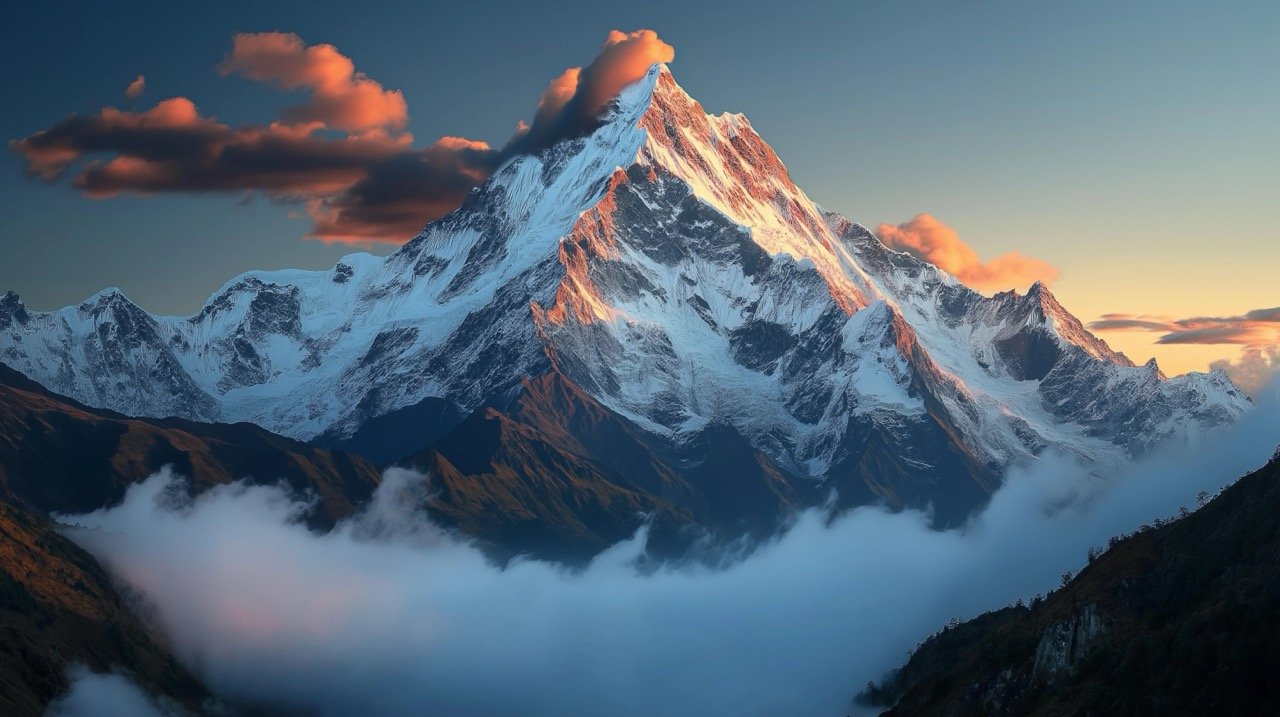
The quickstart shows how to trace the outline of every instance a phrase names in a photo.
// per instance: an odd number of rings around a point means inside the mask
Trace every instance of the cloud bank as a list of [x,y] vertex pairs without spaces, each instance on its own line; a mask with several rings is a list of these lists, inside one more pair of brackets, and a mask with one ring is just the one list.
[[67,692],[49,705],[44,717],[182,717],[187,713],[179,707],[159,703],[126,677],[118,674],[96,674],[81,666],[74,666],[67,672],[72,685]]
[[237,485],[214,488],[192,501],[179,499],[178,478],[163,473],[131,489],[119,507],[69,519],[82,525],[67,533],[147,599],[179,658],[225,699],[331,715],[506,714],[832,715],[849,713],[851,694],[903,660],[908,650],[951,618],[969,616],[1054,587],[1062,571],[1080,567],[1088,549],[1154,518],[1172,516],[1202,490],[1214,491],[1267,460],[1280,437],[1280,392],[1274,387],[1234,428],[1098,481],[1065,459],[1045,457],[1032,470],[1015,471],[984,512],[961,531],[934,532],[924,514],[862,507],[831,522],[820,510],[804,514],[786,535],[726,569],[669,566],[646,572],[635,567],[645,536],[617,545],[578,573],[538,561],[519,561],[499,570],[474,549],[410,511],[403,492],[424,490],[421,476],[392,470],[366,511],[326,535],[311,534],[297,522],[307,505],[274,488]]
[[1234,361],[1223,359],[1210,363],[1210,369],[1224,371],[1239,388],[1251,397],[1257,398],[1261,396],[1265,388],[1280,372],[1280,346],[1246,347],[1239,358]]
[[[315,226],[308,236],[328,241],[401,243],[416,234],[426,223],[457,208],[470,189],[486,179],[498,165],[515,154],[539,151],[560,139],[592,129],[599,111],[621,88],[641,78],[651,63],[672,60],[675,50],[649,29],[626,33],[611,30],[599,55],[587,67],[566,69],[543,93],[531,125],[524,125],[507,144],[496,150],[483,141],[447,136],[421,148],[406,129],[410,113],[401,91],[387,88],[357,69],[354,61],[330,44],[307,45],[297,34],[276,32],[236,34],[217,71],[308,96],[304,102],[282,109],[275,121],[235,128],[199,111],[194,100],[181,96],[165,99],[143,112],[107,107],[93,114],[73,114],[48,128],[10,142],[10,148],[25,159],[29,174],[53,182],[73,173],[71,184],[93,198],[164,193],[259,192],[278,200],[303,203]],[[135,100],[146,87],[141,74],[124,93]]]
[[1015,252],[1007,253],[983,263],[974,249],[959,239],[956,231],[928,213],[921,213],[907,222],[898,225],[878,224],[876,231],[883,243],[890,248],[908,253],[949,273],[972,288],[984,291],[990,291],[1026,287],[1037,280],[1050,285],[1059,277],[1059,270],[1046,262]]

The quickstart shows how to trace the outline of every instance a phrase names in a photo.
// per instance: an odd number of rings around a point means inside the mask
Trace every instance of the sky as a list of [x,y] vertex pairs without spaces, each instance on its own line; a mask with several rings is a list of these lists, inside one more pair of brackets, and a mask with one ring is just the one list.
[[[1167,373],[1206,369],[1215,360],[1276,364],[1277,322],[1257,312],[1280,305],[1280,92],[1280,6],[1273,2],[1028,3],[681,2],[379,3],[376,9],[315,1],[164,5],[149,3],[8,3],[0,27],[6,106],[0,127],[11,144],[60,125],[70,115],[101,118],[109,105],[133,117],[172,97],[189,98],[194,109],[169,104],[164,115],[274,137],[286,131],[269,124],[315,122],[313,140],[364,142],[361,157],[412,150],[431,165],[423,178],[452,197],[500,157],[521,120],[531,122],[544,89],[567,68],[591,64],[611,30],[650,28],[673,50],[676,80],[711,112],[744,112],[815,201],[869,227],[888,228],[900,248],[948,262],[937,249],[962,245],[975,259],[951,269],[974,284],[1013,261],[1020,281],[1044,277],[1065,306],[1087,322],[1102,321],[1100,335],[1139,363],[1155,355]],[[12,146],[0,162],[0,290],[13,289],[35,310],[57,309],[113,285],[154,313],[190,313],[230,277],[251,268],[324,268],[356,248],[388,253],[394,243],[337,241],[357,200],[388,188],[356,186],[349,168],[288,185],[292,193],[246,191],[244,176],[160,177],[174,186],[88,197],[73,181],[87,162],[114,156],[88,151],[58,179],[31,175],[33,151]],[[241,45],[229,56],[238,33],[296,33],[298,48]],[[359,75],[314,77],[306,72],[340,65],[348,57]],[[441,137],[465,137],[472,143],[424,150]],[[374,116],[342,114],[356,96]],[[390,161],[379,176],[402,177]]]

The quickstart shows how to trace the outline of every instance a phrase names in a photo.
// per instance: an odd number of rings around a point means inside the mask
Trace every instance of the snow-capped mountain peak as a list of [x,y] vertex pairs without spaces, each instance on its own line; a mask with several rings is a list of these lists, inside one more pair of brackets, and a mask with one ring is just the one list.
[[868,230],[817,206],[794,182],[778,157],[741,114],[708,115],[675,81],[666,65],[657,65],[612,101],[594,131],[507,161],[458,208],[385,258],[352,253],[330,270],[250,272],[228,282],[192,317],[151,317],[117,292],[104,292],[77,306],[46,313],[28,312],[12,294],[0,298],[0,358],[49,387],[90,404],[134,414],[251,421],[292,437],[338,439],[425,401],[444,401],[461,415],[514,396],[526,377],[558,372],[604,406],[677,447],[713,428],[729,426],[780,465],[799,475],[831,480],[895,481],[926,499],[960,480],[988,488],[1004,467],[1052,447],[1099,461],[1233,420],[1247,403],[1226,381],[1210,376],[1168,378],[1130,361],[1093,336],[1041,285],[984,298],[934,267],[885,247]]

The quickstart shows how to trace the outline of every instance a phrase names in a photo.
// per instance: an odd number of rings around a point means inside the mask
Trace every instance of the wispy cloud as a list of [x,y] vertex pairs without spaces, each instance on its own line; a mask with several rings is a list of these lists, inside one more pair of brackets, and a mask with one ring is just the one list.
[[1165,316],[1116,313],[1103,314],[1099,319],[1088,324],[1088,328],[1097,331],[1143,331],[1163,333],[1156,341],[1161,344],[1232,344],[1250,346],[1262,346],[1280,343],[1280,306],[1249,311],[1236,316],[1214,317],[1206,316],[1183,318],[1173,318]]
[[1210,369],[1224,371],[1240,389],[1255,398],[1275,374],[1280,371],[1280,306],[1252,310],[1233,316],[1203,316],[1182,318],[1154,315],[1115,313],[1105,314],[1087,325],[1093,331],[1129,331],[1159,333],[1156,343],[1167,345],[1234,345],[1243,347],[1237,360],[1221,359],[1210,363]]
[[126,88],[124,92],[125,97],[129,99],[135,99],[141,96],[145,92],[146,84],[145,76],[139,74]]

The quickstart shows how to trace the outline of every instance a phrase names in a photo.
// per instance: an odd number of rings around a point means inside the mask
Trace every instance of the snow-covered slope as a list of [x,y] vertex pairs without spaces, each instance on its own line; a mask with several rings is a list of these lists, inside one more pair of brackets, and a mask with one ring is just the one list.
[[985,485],[1005,467],[1050,447],[1105,461],[1233,420],[1248,403],[1220,373],[1166,379],[1153,366],[1137,367],[1089,334],[1043,287],[985,298],[928,264],[886,248],[867,230],[817,206],[793,182],[773,151],[740,115],[710,116],[678,86],[665,66],[655,65],[644,79],[622,91],[594,133],[506,163],[459,208],[386,258],[353,253],[329,271],[250,272],[227,283],[192,317],[151,317],[112,289],[53,313],[28,312],[12,293],[0,300],[0,360],[82,402],[131,414],[252,422],[295,438],[350,435],[367,421],[434,397],[448,400],[463,414],[518,391],[523,377],[557,371],[605,406],[677,446],[711,426],[730,425],[789,471],[820,478],[855,471],[870,481],[887,456],[925,485],[958,472]]

